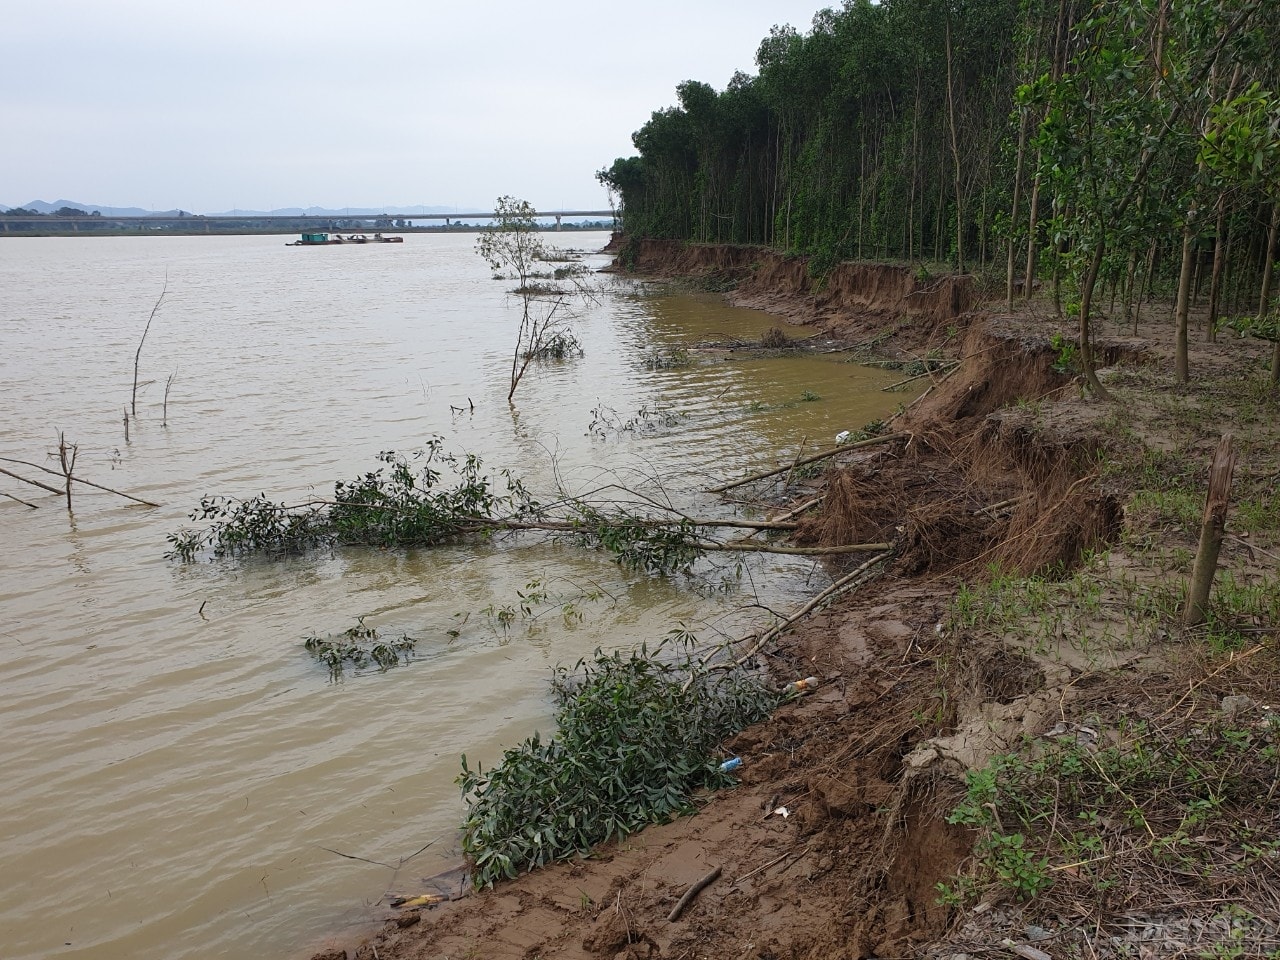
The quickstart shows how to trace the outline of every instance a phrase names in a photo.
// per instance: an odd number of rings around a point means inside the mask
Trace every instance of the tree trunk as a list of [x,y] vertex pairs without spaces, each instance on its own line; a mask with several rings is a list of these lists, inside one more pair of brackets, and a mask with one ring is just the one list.
[[964,274],[965,264],[963,244],[963,204],[961,178],[961,165],[958,144],[954,98],[954,84],[952,63],[951,20],[948,11],[945,24],[946,87],[951,148],[953,163],[953,183],[955,198],[956,226],[956,255],[957,273]]
[[1208,310],[1206,322],[1206,331],[1209,342],[1216,342],[1216,336],[1222,287],[1223,270],[1225,263],[1225,248],[1224,235],[1226,227],[1226,193],[1220,193],[1216,205],[1216,214],[1215,237]]
[[1183,618],[1184,624],[1190,628],[1206,620],[1211,588],[1217,565],[1230,497],[1235,460],[1232,435],[1228,433],[1223,435],[1210,467],[1208,491],[1201,527],[1199,544],[1192,571]]
[[[1272,215],[1269,228],[1259,303],[1259,317],[1267,317],[1271,312],[1271,293],[1277,244],[1277,236],[1280,231],[1280,202],[1273,204]],[[1270,382],[1273,388],[1280,385],[1280,340],[1278,339],[1273,347],[1270,375]]]
[[1131,251],[1126,273],[1124,303],[1125,316],[1131,323],[1133,336],[1138,337],[1138,312],[1135,308],[1134,287],[1137,269],[1138,257],[1137,249],[1135,248]]
[[1273,269],[1277,245],[1277,235],[1280,230],[1280,202],[1273,204],[1264,259],[1258,311],[1259,318],[1264,317],[1269,313],[1273,276]]
[[1175,372],[1177,383],[1188,383],[1189,375],[1188,346],[1188,323],[1194,240],[1193,220],[1197,211],[1193,202],[1184,225],[1181,263],[1177,293],[1175,316]]
[[1093,293],[1105,251],[1105,242],[1100,239],[1097,243],[1081,288],[1080,316],[1079,321],[1080,355],[1082,371],[1087,386],[1097,399],[1110,400],[1111,396],[1098,380],[1096,374],[1091,339],[1089,317]]
[[[1022,186],[1022,179],[1028,120],[1027,112],[1024,107],[1021,112],[1015,167],[1015,178],[1011,203],[1010,225],[1017,223]],[[1011,236],[1009,240],[1006,270],[1006,301],[1008,310],[1012,312],[1013,306],[1015,271],[1015,239]]]

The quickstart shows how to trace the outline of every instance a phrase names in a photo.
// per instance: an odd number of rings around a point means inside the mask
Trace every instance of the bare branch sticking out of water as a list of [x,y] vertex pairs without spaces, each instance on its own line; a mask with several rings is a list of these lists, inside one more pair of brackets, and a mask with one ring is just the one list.
[[176,370],[169,375],[166,381],[162,409],[162,427],[167,429],[167,406],[172,385],[176,378]]
[[58,448],[61,471],[64,478],[66,502],[68,511],[72,511],[72,489],[73,473],[78,452],[78,444],[68,444],[63,433],[59,431],[59,444]]
[[[140,355],[152,322],[167,292],[167,272],[165,282],[161,293],[154,305],[137,348],[135,355],[133,386],[131,398],[130,412],[136,417],[136,397],[138,386],[138,378]],[[127,423],[126,419],[126,440],[128,434]]]

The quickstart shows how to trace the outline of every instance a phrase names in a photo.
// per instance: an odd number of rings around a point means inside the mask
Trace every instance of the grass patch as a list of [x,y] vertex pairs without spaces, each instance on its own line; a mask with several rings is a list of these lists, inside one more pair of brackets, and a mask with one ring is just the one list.
[[[1170,570],[1143,570],[1131,574],[1109,569],[1106,554],[1094,557],[1063,580],[1011,576],[993,569],[986,581],[957,587],[948,619],[953,630],[981,630],[1018,638],[1038,653],[1049,654],[1058,643],[1069,642],[1086,654],[1130,647],[1178,631],[1185,599],[1186,579],[1191,563],[1190,551],[1167,551]],[[1207,619],[1194,633],[1212,654],[1238,650],[1272,631],[1280,618],[1280,579],[1266,575],[1249,577],[1222,570],[1215,579]]]
[[1280,810],[1273,801],[1280,778],[1280,717],[1250,703],[1241,714],[1135,724],[1109,733],[1095,724],[1058,724],[1058,736],[1026,741],[1019,752],[997,756],[986,766],[968,774],[966,796],[947,819],[979,831],[971,870],[938,888],[945,902],[961,903],[997,887],[1024,901],[1060,890],[1065,902],[1081,895],[1102,913],[1121,913],[1136,902],[1151,912],[1204,898],[1218,902],[1256,900],[1266,893],[1280,859]]

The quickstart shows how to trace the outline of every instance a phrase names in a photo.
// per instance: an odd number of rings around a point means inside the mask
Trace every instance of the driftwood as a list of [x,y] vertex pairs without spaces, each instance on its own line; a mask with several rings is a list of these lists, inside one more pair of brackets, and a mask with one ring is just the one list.
[[807,435],[802,438],[797,448],[793,462],[787,477],[786,484],[790,484],[794,471],[799,467],[801,457],[807,443]]
[[794,462],[790,465],[763,472],[708,489],[708,493],[722,493],[743,485],[791,471],[800,466],[830,458],[847,451],[906,438],[908,433],[893,433],[839,446]]
[[[843,577],[826,588],[785,619],[762,633],[751,648],[723,668],[728,669],[743,664],[797,622],[838,596],[860,585],[870,578],[872,569],[878,564],[889,557],[890,553],[887,548],[883,553],[877,554]],[[745,642],[749,636],[734,643]]]
[[1001,501],[997,503],[984,506],[978,508],[973,511],[974,515],[985,513],[994,518],[996,517],[999,512],[1015,507],[1032,498],[1030,494],[1026,494]]
[[668,916],[668,922],[675,922],[686,908],[698,894],[717,879],[718,879],[722,872],[720,867],[717,867],[690,887],[671,911]]
[[1225,433],[1216,450],[1210,467],[1207,498],[1202,521],[1198,548],[1193,567],[1183,619],[1185,626],[1194,626],[1204,621],[1207,614],[1210,593],[1223,537],[1227,511],[1229,506],[1236,455],[1231,434]]
[[[891,551],[887,550],[868,560],[852,571],[823,590],[782,621],[758,635],[748,635],[722,645],[702,659],[699,670],[730,670],[740,666],[760,652],[763,648],[800,620],[838,596],[861,585],[873,576],[872,569],[890,556]],[[749,650],[732,660],[712,666],[711,661],[723,650],[730,649],[751,640],[755,641]],[[686,691],[696,677],[696,670],[682,686]]]
[[907,405],[906,409],[909,410],[921,401],[935,389],[946,381],[958,371],[962,368],[961,364],[957,363],[918,396]]
[[[73,476],[69,480],[104,491],[147,506],[158,507],[158,504],[131,495],[81,478]],[[63,473],[51,469],[35,463],[8,457],[0,457],[0,461],[19,464],[37,469],[55,476],[64,477]],[[35,481],[23,480],[33,485],[38,486],[60,495],[64,492],[58,488],[49,487]],[[25,479],[1,469],[0,471],[19,479]]]
[[823,496],[818,496],[801,504],[801,505],[777,517],[773,518],[773,522],[778,523],[789,521],[822,503]]
[[72,489],[73,473],[78,452],[78,445],[66,443],[63,432],[59,432],[59,460],[65,484],[65,493],[68,512],[72,511]]
[[[798,524],[789,523],[796,517],[815,507],[822,502],[823,496],[818,496],[803,503],[799,506],[783,514],[773,518],[769,522],[775,524],[785,524],[786,528],[793,529],[797,528]],[[735,542],[745,543],[749,541],[760,533],[760,530],[756,530]]]
[[[932,377],[935,370],[929,369],[924,372],[910,377],[881,388],[881,392],[890,392],[925,377]],[[959,366],[960,361],[952,361],[948,368],[952,369]]]

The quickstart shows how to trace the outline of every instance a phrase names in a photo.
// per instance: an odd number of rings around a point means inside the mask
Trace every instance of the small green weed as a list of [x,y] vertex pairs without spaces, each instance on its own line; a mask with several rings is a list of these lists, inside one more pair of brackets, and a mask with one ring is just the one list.
[[1135,722],[1109,746],[1097,743],[1097,731],[1077,723],[1061,738],[1026,741],[1019,752],[1000,755],[967,776],[966,793],[947,820],[979,830],[974,875],[938,887],[942,898],[975,897],[983,884],[996,885],[1027,901],[1058,883],[1073,880],[1099,892],[1118,876],[1131,878],[1149,872],[1179,887],[1168,895],[1192,901],[1196,896],[1242,896],[1249,884],[1267,883],[1276,848],[1277,813],[1257,784],[1274,783],[1280,774],[1280,753],[1275,726],[1232,721],[1221,716],[1179,720],[1165,727]]
[[304,646],[315,659],[329,667],[331,681],[342,680],[348,667],[357,673],[374,663],[381,672],[411,659],[417,640],[406,634],[390,639],[384,639],[375,628],[365,625],[364,618],[360,616],[356,625],[341,634],[322,637],[313,634],[305,638]]
[[1075,343],[1063,337],[1061,333],[1055,332],[1049,339],[1050,346],[1056,354],[1052,368],[1056,372],[1063,374],[1070,374],[1076,371],[1078,348]]
[[480,610],[494,630],[507,637],[516,623],[523,623],[532,636],[542,621],[557,613],[564,628],[572,629],[584,620],[583,605],[601,600],[606,594],[598,588],[584,590],[570,584],[571,589],[565,590],[541,578],[533,578],[522,589],[516,591],[515,603],[497,604],[491,603]]
[[588,434],[597,440],[603,440],[612,435],[628,434],[632,436],[657,432],[678,426],[686,415],[656,403],[651,406],[647,403],[639,408],[634,415],[624,419],[614,408],[601,404],[591,409],[592,419],[588,425]]

